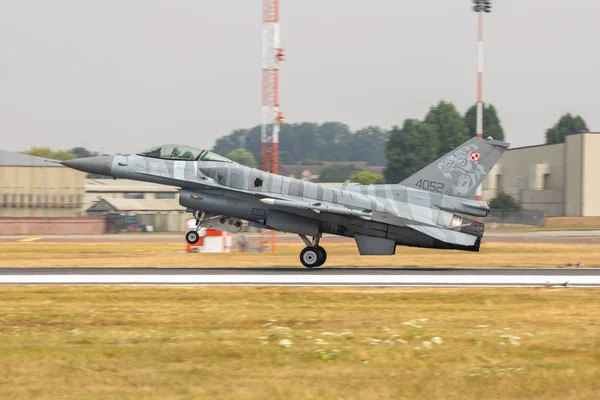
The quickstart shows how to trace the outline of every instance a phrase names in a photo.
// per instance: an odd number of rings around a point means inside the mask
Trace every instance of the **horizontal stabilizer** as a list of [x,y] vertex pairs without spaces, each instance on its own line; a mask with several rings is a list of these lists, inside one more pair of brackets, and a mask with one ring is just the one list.
[[473,246],[477,239],[477,237],[463,233],[449,230],[442,228],[431,226],[412,224],[407,224],[407,226],[411,228],[427,235],[434,238],[444,242],[464,246]]

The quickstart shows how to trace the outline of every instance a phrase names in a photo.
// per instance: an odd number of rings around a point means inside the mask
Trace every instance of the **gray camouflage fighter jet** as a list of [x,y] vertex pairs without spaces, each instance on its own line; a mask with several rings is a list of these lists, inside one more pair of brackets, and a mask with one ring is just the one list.
[[324,233],[354,238],[361,255],[394,255],[397,245],[430,248],[479,251],[485,225],[472,217],[486,217],[490,211],[489,203],[471,199],[479,185],[508,147],[507,143],[491,139],[473,138],[398,184],[356,186],[326,187],[319,184],[281,176],[241,165],[212,152],[181,145],[163,145],[135,155],[83,158],[66,161],[62,165],[86,172],[181,187],[179,203],[196,217],[196,228],[185,235],[188,243],[196,243],[199,239],[198,230],[203,226],[236,233],[240,231],[243,219],[249,221],[250,226],[298,234],[306,245],[300,254],[300,261],[307,268],[322,266],[328,256],[320,241]]

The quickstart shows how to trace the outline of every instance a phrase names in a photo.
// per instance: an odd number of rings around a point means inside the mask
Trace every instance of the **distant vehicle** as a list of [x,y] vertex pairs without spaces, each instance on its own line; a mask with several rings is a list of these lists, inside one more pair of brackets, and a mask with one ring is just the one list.
[[477,188],[509,145],[492,139],[473,138],[398,184],[354,186],[331,187],[277,175],[241,165],[212,152],[182,145],[163,145],[135,155],[91,157],[64,161],[63,165],[85,172],[181,187],[179,203],[196,217],[196,228],[186,233],[186,240],[193,244],[199,240],[198,230],[205,226],[231,232],[239,232],[244,218],[254,227],[298,234],[306,245],[300,254],[300,261],[307,268],[322,266],[327,258],[327,251],[319,244],[324,233],[354,238],[361,255],[394,255],[397,245],[428,248],[479,251],[484,230],[484,224],[468,217],[485,217],[490,212],[489,203],[471,199]]

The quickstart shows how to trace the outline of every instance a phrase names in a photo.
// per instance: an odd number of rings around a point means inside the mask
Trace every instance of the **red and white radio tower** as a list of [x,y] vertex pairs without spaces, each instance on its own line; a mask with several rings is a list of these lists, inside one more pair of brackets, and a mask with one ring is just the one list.
[[263,0],[263,35],[262,58],[262,114],[261,137],[261,169],[273,173],[278,173],[279,155],[279,125],[283,123],[283,115],[279,108],[279,95],[278,91],[279,71],[279,64],[284,58],[283,51],[280,47],[279,26],[279,0]]

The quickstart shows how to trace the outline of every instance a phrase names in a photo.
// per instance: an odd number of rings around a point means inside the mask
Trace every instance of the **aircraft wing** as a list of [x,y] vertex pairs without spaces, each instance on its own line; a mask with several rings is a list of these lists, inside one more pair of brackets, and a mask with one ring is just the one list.
[[[409,216],[393,215],[387,214],[385,220],[381,220],[378,216],[383,214],[369,209],[356,209],[345,207],[341,205],[323,201],[304,199],[296,197],[290,198],[284,195],[268,193],[251,192],[229,188],[224,189],[249,193],[262,197],[260,201],[265,204],[279,207],[283,209],[288,209],[291,213],[294,210],[310,210],[316,213],[330,213],[348,216],[353,216],[368,220],[373,220],[399,226],[405,226],[444,242],[465,246],[473,246],[478,237],[433,224],[425,220],[414,219]],[[220,187],[220,185],[209,182],[204,182],[206,186]]]
[[[342,215],[355,216],[361,217],[365,219],[371,219],[372,210],[368,210],[352,209],[322,202],[309,202],[305,201],[270,198],[264,198],[259,200],[265,204],[278,206],[283,208],[311,210],[315,212],[328,212]],[[473,246],[477,240],[476,236],[448,229],[440,226],[427,224],[405,218],[400,218],[404,221],[398,225],[403,225],[422,233],[444,242],[465,246]]]

